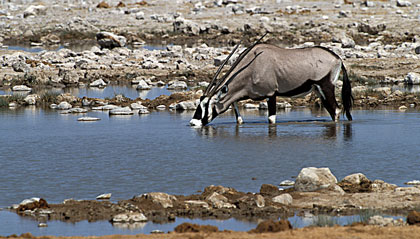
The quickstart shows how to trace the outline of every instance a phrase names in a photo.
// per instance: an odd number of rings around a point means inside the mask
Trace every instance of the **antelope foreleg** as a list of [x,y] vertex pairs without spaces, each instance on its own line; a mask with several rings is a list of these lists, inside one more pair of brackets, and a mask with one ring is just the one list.
[[269,97],[267,102],[268,106],[268,120],[270,124],[275,124],[276,122],[276,96],[272,96],[270,97]]
[[243,124],[243,120],[240,114],[236,100],[233,104],[233,106],[236,117],[237,124]]

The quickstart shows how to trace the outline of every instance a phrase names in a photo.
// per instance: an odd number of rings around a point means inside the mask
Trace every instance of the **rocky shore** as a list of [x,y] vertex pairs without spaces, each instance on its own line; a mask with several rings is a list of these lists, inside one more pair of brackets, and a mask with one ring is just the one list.
[[[195,100],[201,95],[200,89],[204,88],[233,46],[242,40],[241,50],[266,32],[270,32],[263,41],[285,47],[306,47],[316,45],[328,47],[342,57],[350,73],[355,99],[355,106],[365,107],[390,106],[398,108],[416,107],[419,103],[418,94],[408,89],[420,83],[419,59],[420,47],[418,37],[420,30],[417,26],[419,13],[416,2],[402,1],[338,1],[335,5],[324,1],[297,2],[288,0],[241,2],[232,0],[210,1],[104,1],[83,1],[44,2],[28,1],[4,2],[1,9],[0,42],[4,50],[0,50],[0,89],[6,91],[19,91],[30,92],[23,96],[0,96],[0,106],[41,105],[48,106],[65,101],[73,106],[97,106],[114,103],[124,107],[134,103],[140,103],[148,108]],[[135,84],[138,90],[146,90],[157,85],[184,89],[188,88],[191,92],[160,98],[156,102],[143,99],[125,99],[120,103],[121,97],[109,101],[85,100],[93,103],[83,105],[83,99],[67,96],[60,96],[49,93],[48,89],[71,87],[105,87],[111,84]],[[23,44],[47,48],[55,46],[57,50],[46,50],[39,52],[7,50],[7,45]],[[320,104],[313,95],[302,99],[282,99],[293,106],[311,106]],[[81,51],[73,47],[75,43],[84,46]],[[152,51],[149,47],[160,45]]]
[[[297,215],[304,217],[314,217],[318,215],[342,216],[347,215],[367,215],[370,221],[364,222],[376,225],[406,225],[405,221],[381,217],[385,215],[395,215],[406,216],[420,207],[420,190],[418,181],[409,182],[411,186],[401,187],[378,180],[370,180],[360,173],[347,176],[339,182],[328,168],[312,168],[302,168],[295,181],[286,181],[279,183],[284,186],[266,184],[262,185],[259,192],[240,192],[232,188],[221,186],[209,186],[197,194],[189,195],[172,195],[162,192],[153,192],[135,196],[130,199],[114,202],[110,201],[112,193],[99,195],[96,200],[86,200],[68,199],[59,204],[49,204],[45,199],[39,198],[26,199],[19,204],[13,205],[10,209],[23,216],[35,217],[39,221],[58,220],[69,222],[107,220],[114,224],[130,224],[151,221],[161,223],[174,221],[179,217],[209,219],[225,219],[234,218],[242,220],[254,221],[293,217]],[[407,219],[409,224],[416,224],[420,222],[415,213],[414,219]]]

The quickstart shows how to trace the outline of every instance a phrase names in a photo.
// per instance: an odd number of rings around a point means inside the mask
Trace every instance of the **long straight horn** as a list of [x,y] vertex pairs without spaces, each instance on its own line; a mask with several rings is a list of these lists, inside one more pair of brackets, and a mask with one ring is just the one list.
[[[223,84],[226,79],[230,74],[243,59],[260,41],[269,33],[267,31],[263,36],[258,39],[254,44],[249,47],[243,52],[240,55],[233,65],[231,67],[220,80],[217,85],[217,86],[211,89],[212,90],[205,95],[208,95],[213,96],[217,90]],[[210,88],[209,86],[208,90]],[[206,91],[207,93],[207,90]]]
[[214,76],[212,80],[206,89],[204,95],[207,95],[210,90],[215,84],[217,78],[223,68],[228,61],[234,53],[235,53],[239,46],[242,42],[241,40],[241,42],[237,44],[228,56],[223,62],[218,69]]

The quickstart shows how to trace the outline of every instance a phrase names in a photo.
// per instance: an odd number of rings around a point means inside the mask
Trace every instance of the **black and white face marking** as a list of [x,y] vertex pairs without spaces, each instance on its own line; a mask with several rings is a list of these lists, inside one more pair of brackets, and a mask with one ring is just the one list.
[[201,96],[203,97],[200,99],[200,103],[197,108],[192,120],[190,121],[190,125],[193,126],[202,126],[207,124],[213,120],[217,114],[215,114],[214,108],[214,104],[215,104],[217,100],[216,101],[217,96],[214,96],[211,98]]

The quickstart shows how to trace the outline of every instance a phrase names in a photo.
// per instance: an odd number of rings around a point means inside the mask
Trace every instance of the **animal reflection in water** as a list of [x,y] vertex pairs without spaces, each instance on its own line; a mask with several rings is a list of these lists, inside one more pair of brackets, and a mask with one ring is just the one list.
[[[326,139],[335,139],[342,134],[344,140],[349,141],[352,139],[353,135],[352,124],[348,123],[338,124],[333,123],[322,120],[315,121],[302,121],[286,122],[278,124],[271,124],[267,126],[267,134],[263,133],[263,137],[273,138],[280,137],[283,139],[287,139],[287,136],[293,137],[297,136],[283,130],[279,131],[278,129],[281,129],[281,125],[300,125],[298,124],[305,125],[315,126],[322,127],[321,136]],[[195,128],[198,134],[204,137],[224,137],[228,138],[230,137],[241,138],[241,136],[246,136],[246,138],[249,138],[250,134],[247,130],[243,128],[238,125],[236,125],[233,133],[231,127],[218,127],[210,126]],[[317,133],[311,134],[304,136],[299,134],[299,137],[304,137],[309,138],[313,137],[317,137],[320,135]],[[261,131],[256,134],[250,133],[253,135],[257,137],[261,136]]]
[[239,44],[235,47],[219,68],[204,93],[190,123],[193,126],[202,126],[206,125],[219,115],[225,112],[232,105],[235,112],[237,123],[242,125],[243,121],[238,109],[237,102],[245,99],[259,100],[268,99],[268,122],[274,124],[276,121],[276,96],[290,97],[304,95],[314,90],[320,98],[323,105],[330,115],[333,121],[338,121],[341,111],[335,97],[335,84],[341,72],[343,73],[342,100],[343,109],[348,120],[352,120],[351,111],[353,100],[350,81],[343,63],[339,56],[327,48],[317,47],[294,49],[285,49],[272,45],[259,43],[264,36],[241,53],[238,58],[228,71],[221,78],[217,79],[223,67],[237,49]]

